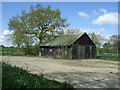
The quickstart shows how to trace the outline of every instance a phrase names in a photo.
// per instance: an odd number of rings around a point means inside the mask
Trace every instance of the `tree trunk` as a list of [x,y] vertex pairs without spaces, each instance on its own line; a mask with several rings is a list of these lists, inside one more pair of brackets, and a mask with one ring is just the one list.
[[38,46],[39,50],[39,56],[41,56],[41,51],[40,44],[42,44],[42,40],[43,39],[39,38],[39,48]]
[[20,45],[18,43],[17,47],[18,45],[18,54],[20,54]]

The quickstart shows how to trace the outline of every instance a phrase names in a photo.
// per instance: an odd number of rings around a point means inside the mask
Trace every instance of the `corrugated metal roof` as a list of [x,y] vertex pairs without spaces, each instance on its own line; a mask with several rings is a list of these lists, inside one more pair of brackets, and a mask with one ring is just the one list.
[[79,34],[75,34],[67,35],[62,35],[59,37],[58,37],[54,40],[42,46],[68,46],[74,43],[77,39],[83,35],[83,33]]

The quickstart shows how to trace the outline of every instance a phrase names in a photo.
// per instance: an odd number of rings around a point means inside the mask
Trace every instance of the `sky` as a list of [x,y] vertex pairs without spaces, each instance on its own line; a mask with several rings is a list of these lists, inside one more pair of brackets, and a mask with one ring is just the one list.
[[[40,2],[42,3],[38,2],[45,7],[51,4],[52,9],[60,9],[61,13],[61,15],[63,18],[67,18],[69,20],[66,22],[70,23],[70,26],[67,28],[78,29],[82,32],[86,32],[89,33],[96,32],[94,33],[99,34],[102,36],[106,38],[110,38],[108,37],[112,35],[118,34],[118,3],[116,2]],[[35,5],[38,3],[36,2],[2,2],[2,29],[0,29],[0,44],[4,45],[5,46],[10,46],[13,44],[9,41],[8,41],[6,36],[13,33],[13,31],[9,31],[8,24],[9,21],[12,16],[20,15],[22,10],[26,10],[29,11],[30,4],[31,5]]]

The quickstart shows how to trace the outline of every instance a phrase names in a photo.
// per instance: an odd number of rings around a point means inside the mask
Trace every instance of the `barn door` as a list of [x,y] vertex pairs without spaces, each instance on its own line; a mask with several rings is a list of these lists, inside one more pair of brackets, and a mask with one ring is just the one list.
[[85,59],[85,47],[81,47],[80,53],[81,59]]
[[90,58],[90,47],[86,46],[85,49],[85,58],[88,59]]
[[81,46],[78,46],[77,53],[77,58],[80,59],[84,59],[85,57],[85,47]]

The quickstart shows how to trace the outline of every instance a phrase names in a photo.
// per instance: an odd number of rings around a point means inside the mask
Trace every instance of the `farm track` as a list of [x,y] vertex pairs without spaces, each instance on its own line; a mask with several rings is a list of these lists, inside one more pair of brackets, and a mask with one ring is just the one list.
[[57,59],[59,60],[53,59],[40,57],[36,57],[12,56],[2,56],[2,61],[9,63],[14,66],[15,65],[19,67],[21,67],[31,72],[32,73],[37,74],[44,73],[44,77],[51,79],[54,79],[61,82],[66,81],[71,84],[75,87],[80,88],[118,88],[118,62],[114,61],[96,60],[98,59],[88,60],[69,60]]

